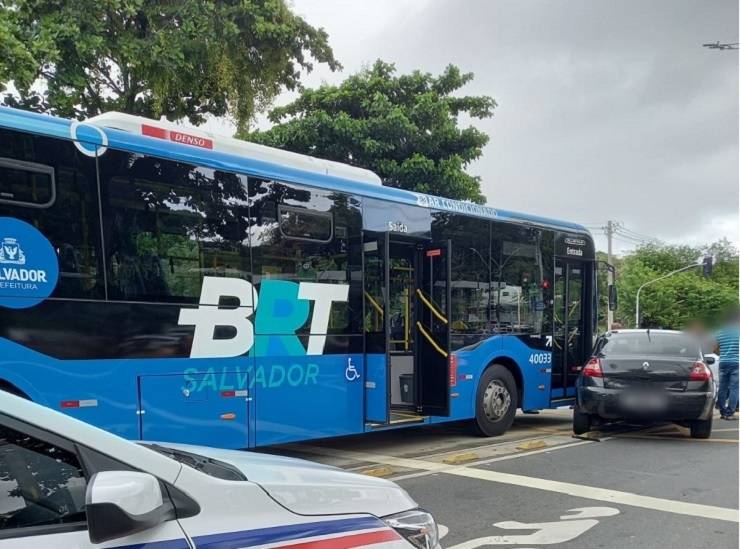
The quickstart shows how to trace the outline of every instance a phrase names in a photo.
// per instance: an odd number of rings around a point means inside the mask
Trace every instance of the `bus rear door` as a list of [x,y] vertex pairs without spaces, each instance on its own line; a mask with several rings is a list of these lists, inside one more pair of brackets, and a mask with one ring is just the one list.
[[588,300],[584,299],[587,294],[585,274],[587,265],[583,262],[557,259],[555,266],[554,290],[553,357],[551,401],[572,399],[575,394],[575,384],[589,348],[590,341],[586,341],[587,332],[585,321]]
[[440,241],[423,244],[417,257],[418,281],[416,291],[415,323],[416,333],[415,371],[417,375],[418,412],[425,415],[450,416],[450,330],[451,292],[450,288],[451,270],[451,241]]
[[386,425],[390,419],[389,335],[390,329],[387,308],[388,299],[389,239],[387,233],[367,232],[363,239],[364,307],[363,325],[365,341],[365,422],[372,425]]

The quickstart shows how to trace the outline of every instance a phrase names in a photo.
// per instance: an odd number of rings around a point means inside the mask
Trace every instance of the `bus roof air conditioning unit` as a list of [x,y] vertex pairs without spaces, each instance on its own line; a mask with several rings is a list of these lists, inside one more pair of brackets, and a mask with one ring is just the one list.
[[160,121],[118,112],[109,112],[88,119],[87,122],[103,127],[120,130],[140,135],[157,138],[172,142],[265,162],[308,172],[337,177],[367,184],[382,185],[381,179],[372,171],[333,161],[313,157],[215,134],[190,126],[177,124],[166,121]]

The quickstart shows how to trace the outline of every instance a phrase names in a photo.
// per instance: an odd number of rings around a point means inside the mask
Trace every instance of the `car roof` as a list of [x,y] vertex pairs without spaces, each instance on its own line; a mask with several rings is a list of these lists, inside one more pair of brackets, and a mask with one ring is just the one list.
[[0,391],[0,413],[97,451],[136,468],[146,467],[146,471],[165,481],[173,483],[181,469],[182,465],[171,459],[106,431],[57,411],[4,391]]

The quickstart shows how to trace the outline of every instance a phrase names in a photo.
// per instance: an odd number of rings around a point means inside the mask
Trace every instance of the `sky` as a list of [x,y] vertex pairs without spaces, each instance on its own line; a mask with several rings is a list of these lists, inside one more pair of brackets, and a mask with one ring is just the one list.
[[[499,104],[492,119],[459,121],[483,129],[491,138],[481,157],[467,171],[482,178],[482,188],[490,206],[580,222],[592,229],[599,249],[607,249],[602,227],[609,220],[620,222],[624,228],[614,241],[617,254],[635,248],[635,233],[670,243],[699,245],[725,237],[738,243],[738,52],[703,49],[703,42],[738,42],[738,0],[397,0],[293,0],[293,10],[314,26],[324,28],[344,71],[334,73],[320,64],[302,80],[307,87],[336,83],[380,58],[395,63],[400,73],[416,70],[439,73],[449,62],[476,75],[459,93],[493,96]],[[285,92],[275,103],[284,104],[296,95]],[[257,125],[269,127],[263,116]]]

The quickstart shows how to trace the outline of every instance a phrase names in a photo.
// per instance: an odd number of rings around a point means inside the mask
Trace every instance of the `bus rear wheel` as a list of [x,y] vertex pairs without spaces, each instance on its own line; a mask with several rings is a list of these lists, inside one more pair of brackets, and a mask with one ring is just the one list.
[[511,373],[505,366],[498,364],[492,364],[484,372],[478,385],[476,401],[476,414],[474,422],[474,428],[478,434],[489,437],[498,436],[506,432],[513,423],[518,401],[518,393],[515,379]]

